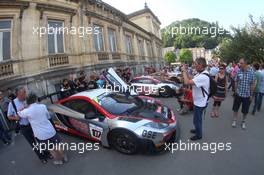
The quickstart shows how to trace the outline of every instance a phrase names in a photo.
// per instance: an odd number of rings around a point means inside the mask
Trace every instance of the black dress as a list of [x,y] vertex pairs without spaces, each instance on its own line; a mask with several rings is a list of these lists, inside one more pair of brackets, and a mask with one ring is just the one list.
[[225,96],[225,91],[226,79],[226,75],[222,78],[221,79],[218,75],[217,82],[217,91],[215,95],[214,94],[214,99],[220,101],[224,100]]

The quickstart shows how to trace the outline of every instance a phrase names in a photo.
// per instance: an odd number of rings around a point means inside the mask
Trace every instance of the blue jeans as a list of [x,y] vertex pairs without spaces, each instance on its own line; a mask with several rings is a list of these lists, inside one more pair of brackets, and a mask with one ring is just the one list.
[[201,137],[202,137],[202,117],[204,113],[204,111],[206,107],[199,107],[194,105],[193,121],[194,126],[194,128],[195,126],[196,136]]
[[5,130],[0,120],[0,137],[4,143],[12,141],[11,140],[11,138],[8,132],[8,131]]
[[254,105],[252,113],[255,113],[257,109],[259,111],[260,111],[262,103],[263,93],[257,92],[255,94],[255,98]]

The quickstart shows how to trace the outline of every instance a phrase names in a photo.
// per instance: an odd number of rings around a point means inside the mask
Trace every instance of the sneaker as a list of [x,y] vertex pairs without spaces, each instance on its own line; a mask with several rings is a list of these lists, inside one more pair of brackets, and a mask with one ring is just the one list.
[[187,114],[187,113],[184,109],[180,111],[179,114],[182,115]]
[[52,156],[53,155],[48,152],[46,153],[44,153],[46,158],[46,159],[50,159],[51,160],[55,158]]
[[59,160],[61,161],[53,161],[53,164],[56,165],[63,165],[63,161]]
[[190,133],[195,134],[196,132],[196,130],[195,129],[192,129],[191,128]]
[[188,112],[188,110],[185,106],[182,111],[182,114],[187,114]]
[[244,131],[246,129],[246,125],[245,122],[242,122],[241,127]]
[[232,123],[232,127],[235,128],[236,126],[236,121],[233,121]]
[[64,163],[67,163],[68,161],[68,157],[65,153],[63,160]]
[[194,141],[202,139],[202,137],[198,136],[194,135],[196,136],[191,137],[190,140]]
[[69,162],[68,157],[69,156],[64,156],[63,161],[65,163]]
[[4,145],[10,145],[11,143],[7,141],[4,141]]
[[42,159],[41,161],[43,164],[47,164],[48,162],[46,159]]

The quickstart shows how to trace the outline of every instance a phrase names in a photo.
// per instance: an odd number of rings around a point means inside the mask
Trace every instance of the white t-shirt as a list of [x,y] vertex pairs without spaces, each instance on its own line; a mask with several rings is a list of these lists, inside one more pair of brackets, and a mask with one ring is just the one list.
[[27,108],[19,112],[18,113],[21,118],[26,118],[28,119],[33,131],[35,137],[39,139],[40,140],[46,140],[52,138],[56,133],[56,131],[51,123],[48,119],[49,117],[49,113],[45,105],[41,104],[33,103],[35,104],[32,104]]
[[205,92],[203,97],[203,95],[201,87],[203,87],[205,91],[209,94],[210,80],[208,76],[203,74],[203,73],[207,73],[208,75],[208,70],[207,72],[206,70],[201,73],[196,74],[193,79],[193,81],[195,85],[192,86],[192,93],[193,97],[194,105],[200,107],[205,107],[207,104],[208,96]]

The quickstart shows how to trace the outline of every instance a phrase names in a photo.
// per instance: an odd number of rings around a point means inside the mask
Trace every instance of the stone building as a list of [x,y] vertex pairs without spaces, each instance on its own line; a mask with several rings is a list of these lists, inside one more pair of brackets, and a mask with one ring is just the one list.
[[160,32],[160,21],[146,5],[144,9],[131,14],[127,15],[115,8],[99,0],[0,0],[0,89],[4,90],[9,87],[12,88],[19,85],[27,85],[28,89],[37,91],[39,94],[44,95],[55,91],[55,85],[71,74],[76,75],[83,70],[88,74],[93,71],[100,71],[109,67],[130,67],[134,74],[139,73],[143,71],[144,66],[152,66],[159,68],[164,64],[161,51],[162,43]]
[[213,56],[212,51],[213,50],[202,48],[189,48],[189,50],[191,50],[193,57],[194,62],[197,58],[201,57],[205,58],[207,62],[210,62],[211,61]]
[[[202,57],[206,59],[207,63],[211,62],[213,58],[213,54],[212,52],[213,50],[202,48],[186,48],[189,49],[192,53],[193,60],[194,62],[197,58]],[[164,58],[166,56],[164,55],[168,52],[174,52],[176,54],[177,58],[176,62],[177,61],[178,61],[180,54],[181,49],[177,49],[173,47],[165,47],[167,48],[162,48],[162,53]]]

